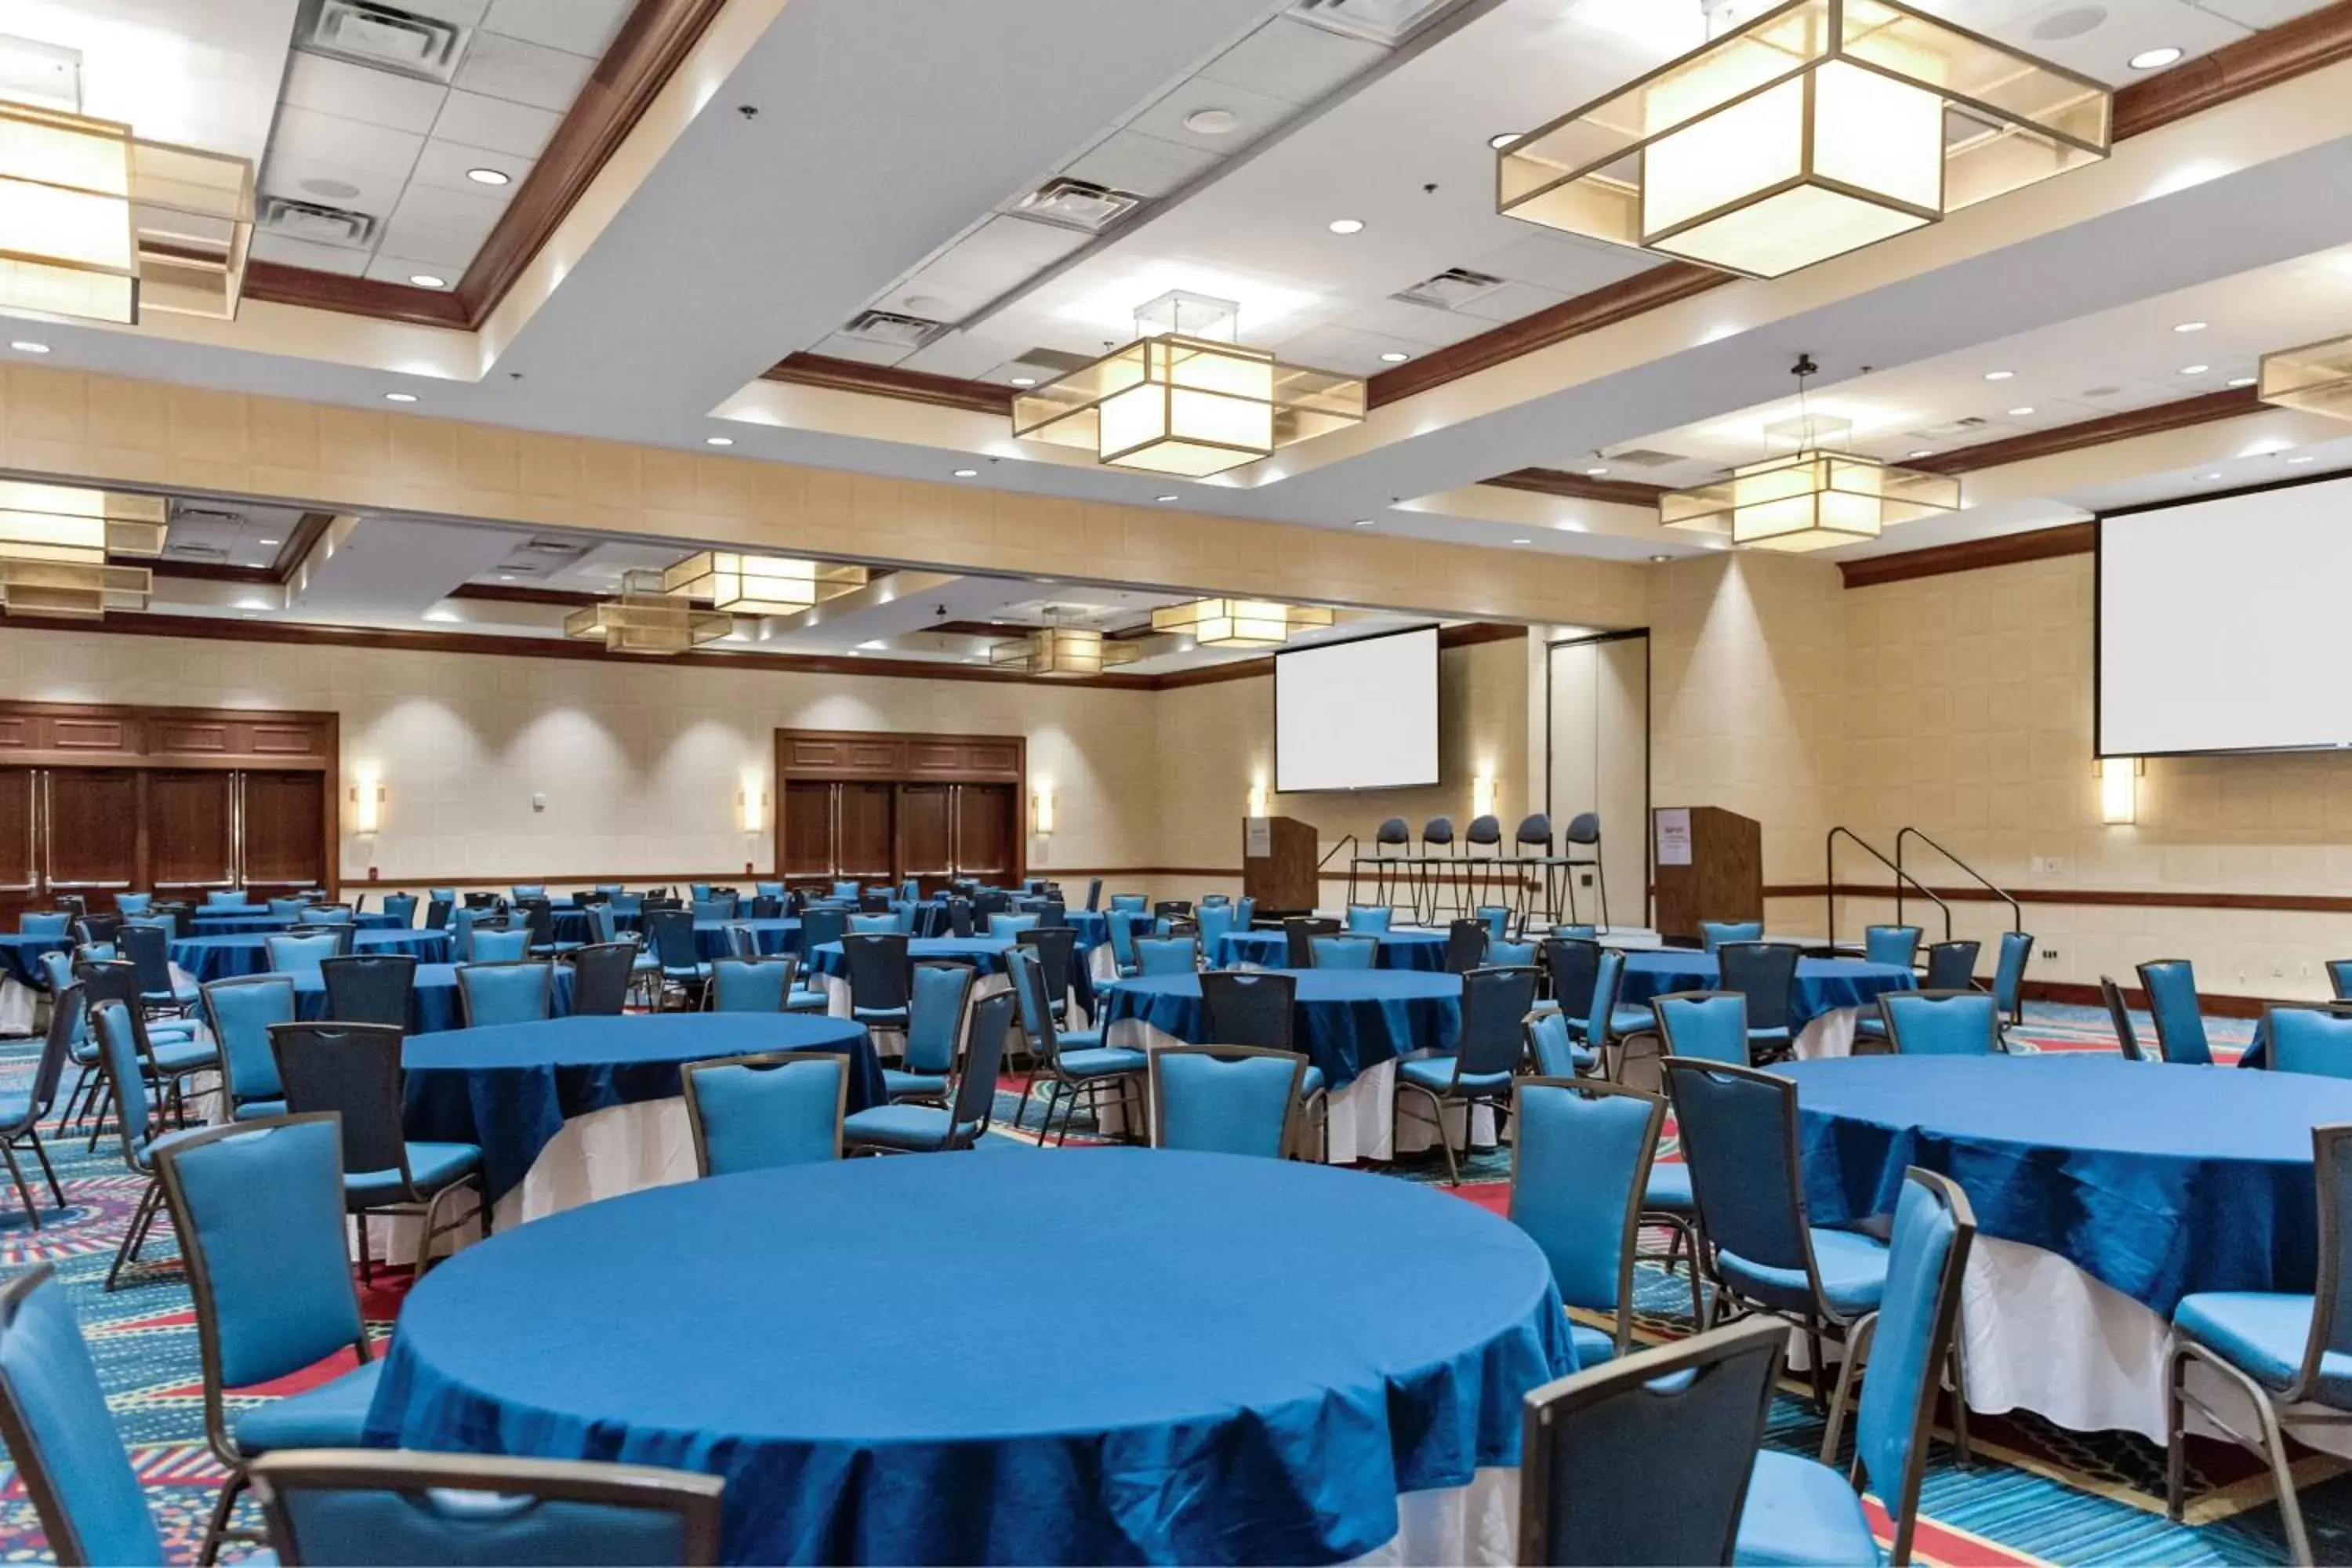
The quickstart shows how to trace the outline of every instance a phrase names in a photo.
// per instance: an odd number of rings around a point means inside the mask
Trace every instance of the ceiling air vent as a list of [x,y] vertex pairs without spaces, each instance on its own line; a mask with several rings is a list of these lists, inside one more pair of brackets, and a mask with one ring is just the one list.
[[1395,299],[1439,309],[1456,310],[1501,286],[1503,279],[1463,268],[1450,268],[1397,293]]
[[447,82],[456,69],[467,31],[448,22],[366,0],[317,0],[315,18],[304,40],[308,47],[388,70]]
[[1943,441],[1975,433],[1990,426],[1992,422],[1980,416],[1968,416],[1934,426],[1909,433],[1915,437],[1933,441]]
[[843,335],[863,342],[910,350],[919,347],[942,329],[942,322],[882,310],[867,310],[851,321],[843,331]]
[[298,201],[279,196],[265,196],[261,202],[260,225],[267,231],[315,243],[351,247],[364,247],[372,237],[376,220],[369,215],[320,204]]
[[1057,177],[1020,201],[1020,210],[1024,216],[1087,233],[1099,233],[1124,218],[1140,204],[1139,196],[1075,179]]
[[1393,48],[1441,14],[1454,7],[1462,0],[1292,0],[1287,15],[1327,30]]
[[1685,456],[1649,448],[1635,447],[1620,450],[1605,451],[1602,455],[1610,464],[1645,468],[1658,468],[1673,466],[1688,460]]
[[495,569],[496,574],[509,575],[549,576],[577,563],[590,552],[593,545],[571,540],[533,538],[516,547]]

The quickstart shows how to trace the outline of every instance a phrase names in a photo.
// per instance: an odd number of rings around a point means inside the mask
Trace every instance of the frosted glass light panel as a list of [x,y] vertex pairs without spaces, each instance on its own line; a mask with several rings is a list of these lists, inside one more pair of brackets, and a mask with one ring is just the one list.
[[660,574],[633,571],[624,576],[625,592],[616,598],[602,601],[568,613],[562,624],[565,637],[603,641],[607,651],[671,656],[727,636],[734,628],[732,615],[698,610],[688,602],[662,593]]
[[156,556],[163,552],[166,529],[166,504],[163,499],[16,480],[0,480],[0,559],[102,565],[110,555]]
[[131,188],[136,228],[140,309],[234,320],[239,304],[254,222],[254,175],[250,160],[168,143],[140,142],[133,143]]
[[1327,608],[1292,605],[1276,602],[1212,597],[1152,611],[1153,631],[1192,636],[1197,647],[1266,647],[1282,646],[1295,630],[1328,627],[1333,624],[1333,613]]
[[1133,661],[1140,651],[1131,645],[1108,643],[1100,632],[1088,627],[1045,627],[1028,637],[997,643],[991,648],[991,665],[995,668],[1050,677],[1077,677],[1101,674],[1107,667]]
[[865,567],[789,558],[722,552],[700,552],[665,569],[662,580],[663,592],[674,597],[710,602],[714,609],[729,615],[787,615],[865,586],[869,574]]
[[1937,220],[1949,212],[2106,155],[2111,99],[2100,84],[1885,0],[1791,0],[1631,84],[1528,133],[1497,153],[1497,210],[1549,226],[1753,277],[1779,276]]
[[131,197],[131,136],[125,125],[0,100],[0,308],[128,324],[137,320],[138,275]]
[[2259,366],[2258,395],[2264,403],[2296,408],[2345,420],[2352,420],[2352,336],[2263,354]]
[[1737,468],[1725,479],[1689,489],[1667,492],[1660,498],[1660,521],[1664,527],[1728,536],[1734,545],[1803,552],[1875,540],[1885,527],[1958,508],[1959,482],[1946,476],[1887,466],[1864,458],[1810,448]]
[[35,559],[19,559],[0,555],[0,614],[84,619],[100,618],[109,610],[145,610],[152,597],[152,572],[149,568]]

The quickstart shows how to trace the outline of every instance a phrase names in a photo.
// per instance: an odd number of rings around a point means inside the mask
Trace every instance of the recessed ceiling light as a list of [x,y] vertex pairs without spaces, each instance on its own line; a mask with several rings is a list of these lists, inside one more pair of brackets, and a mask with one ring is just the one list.
[[1515,538],[1512,542],[1513,545],[1524,546],[1533,543],[1530,538]]
[[2256,384],[2257,378],[2253,376],[2240,376],[2231,378],[2226,384],[2229,387],[2239,388]]
[[1036,385],[1036,377],[1023,375],[1019,375],[1009,378],[1010,384],[1016,387],[1031,387]]
[[2315,460],[2312,455],[2299,455],[2287,457],[2284,460],[2290,464],[2305,464]]
[[2167,46],[2145,50],[2133,56],[2128,62],[2132,69],[2138,70],[2153,70],[2170,65],[2181,58],[2184,52],[2181,47]]
[[887,645],[884,641],[877,639],[869,639],[856,645],[859,649],[878,650],[885,648]]
[[1587,468],[1584,471],[1588,477],[1598,477],[1605,475],[1609,470],[1606,466],[1595,466]]
[[1360,232],[1366,225],[1360,220],[1350,218],[1333,219],[1327,226],[1334,235],[1349,236]]
[[2013,378],[2015,372],[2008,370],[1995,370],[1984,374],[1984,379],[1990,382],[2000,382]]
[[1673,558],[1670,554],[1657,553],[1649,557],[1650,562],[1654,563],[1664,563],[1670,562]]
[[1911,451],[1906,454],[1906,460],[1914,460],[1926,458],[1933,455],[1933,449],[1923,448]]
[[2209,481],[2220,479],[2224,476],[2219,471],[2210,471],[2196,476],[2200,481]]
[[2007,410],[2007,415],[2011,417],[2022,417],[2031,416],[2035,413],[2035,408],[2032,405],[2020,405]]
[[280,541],[276,538],[262,538],[256,541],[258,545],[267,546],[274,546],[279,544]]
[[953,469],[953,477],[961,479],[969,479],[977,477],[978,470],[968,468]]
[[2208,323],[2202,321],[2191,321],[2177,324],[2172,330],[2177,333],[2187,334],[2207,330]]
[[1187,115],[1183,121],[1185,128],[1198,134],[1215,136],[1229,133],[1239,125],[1239,118],[1234,111],[1221,108],[1210,107],[1197,110]]
[[1172,503],[1180,500],[1180,495],[1171,493],[1157,496],[1156,500],[1161,503]]
[[511,176],[502,171],[486,167],[477,167],[467,170],[467,177],[476,183],[490,186],[503,186],[510,184]]
[[499,581],[502,583],[513,583],[516,579],[511,574],[499,574]]
[[1524,133],[1515,132],[1507,132],[1491,136],[1486,143],[1491,149],[1498,151],[1507,148],[1521,139]]
[[16,340],[10,342],[10,348],[16,352],[34,354],[47,354],[50,351],[49,346],[45,343],[28,340]]
[[413,286],[425,289],[438,289],[447,287],[446,279],[439,276],[427,273],[420,273],[409,276],[408,281]]
[[711,447],[731,447],[734,443],[733,438],[723,436],[712,436],[705,437],[705,444]]
[[2201,375],[2210,372],[2210,365],[2203,363],[2196,363],[2181,367],[2179,374],[2185,376]]
[[1411,356],[1407,353],[1400,351],[1386,351],[1379,356],[1383,363],[1405,363]]
[[412,404],[417,402],[417,395],[410,393],[403,392],[388,392],[383,395],[384,400],[396,403]]
[[1372,519],[1359,519],[1354,521],[1353,525],[1360,528],[1374,526],[1376,521]]

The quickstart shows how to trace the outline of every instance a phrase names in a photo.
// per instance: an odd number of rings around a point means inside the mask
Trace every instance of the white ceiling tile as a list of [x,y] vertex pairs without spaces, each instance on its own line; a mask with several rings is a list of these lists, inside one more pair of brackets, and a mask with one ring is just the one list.
[[[469,146],[439,138],[428,139],[411,176],[413,183],[477,195],[504,192],[510,196],[533,167],[531,159]],[[505,186],[486,185],[470,178],[469,170],[485,167],[508,174],[510,183]]]
[[2322,8],[2333,0],[2197,0],[2200,6],[2248,27],[2259,29],[2277,26],[2286,21]]
[[397,214],[383,230],[378,247],[380,253],[413,258],[423,266],[446,277],[462,273],[479,249],[483,235],[441,228]]
[[[1244,88],[1196,77],[1181,84],[1134,118],[1126,128],[1219,154],[1230,154],[1253,142],[1297,114],[1296,105]],[[1225,109],[1239,118],[1235,129],[1221,135],[1205,135],[1187,129],[1182,122],[1187,115],[1205,107]]]
[[936,277],[927,271],[877,298],[873,308],[936,321],[952,322],[961,321],[988,305],[995,294],[982,289],[953,286],[938,280]]
[[319,55],[299,52],[292,54],[282,99],[289,105],[415,134],[429,132],[449,89],[442,85]]
[[[960,332],[947,332],[917,351],[903,363],[908,368],[940,374],[969,378],[985,377],[1002,383],[1003,376],[990,374],[1016,357],[1026,345],[999,338]],[[1003,374],[1034,374],[1008,372]]]
[[338,248],[259,231],[252,238],[249,252],[252,258],[267,262],[353,276],[360,274],[367,265],[368,254],[365,250]]
[[1387,52],[1378,45],[1277,16],[1203,68],[1201,76],[1299,105],[1313,103],[1350,78],[1381,60]]
[[631,9],[631,0],[493,0],[482,23],[487,31],[591,58],[602,58]]
[[1507,281],[1501,286],[1460,307],[1461,313],[1477,317],[1492,323],[1515,321],[1570,298],[1569,294],[1523,282]]
[[1429,350],[1423,342],[1333,325],[1323,325],[1308,329],[1273,345],[1286,362],[1365,377],[1394,367],[1381,358],[1382,353],[1402,353],[1416,358]]
[[506,201],[501,195],[473,195],[467,193],[411,184],[395,209],[394,218],[454,233],[486,237],[505,210]]
[[414,14],[463,27],[474,27],[482,23],[490,0],[399,0],[399,8]]
[[457,89],[557,111],[568,109],[596,63],[587,58],[485,31],[475,36],[452,81]]
[[977,294],[991,300],[1087,242],[1089,237],[1078,231],[1009,216],[996,216],[986,223],[909,279],[905,289],[912,292],[947,290]]
[[562,115],[550,110],[462,90],[451,90],[432,134],[461,144],[536,159],[560,123]]
[[366,265],[365,277],[383,281],[408,284],[412,277],[419,275],[439,276],[451,285],[456,283],[462,269],[446,262],[433,262],[415,258],[380,252]]
[[1450,344],[1491,328],[1494,323],[1475,317],[1391,299],[1384,299],[1360,307],[1341,318],[1338,324],[1431,346]]
[[1165,141],[1129,130],[1118,132],[1091,149],[1062,171],[1070,177],[1148,197],[1162,196],[1187,183],[1218,161],[1217,155],[1201,148]]
[[1490,251],[1464,263],[1472,269],[1571,294],[1585,292],[1656,265],[1654,258],[1625,248],[1580,241],[1567,237],[1531,232],[1497,250]]
[[271,154],[406,177],[424,143],[421,136],[309,110],[289,107],[280,110],[270,144]]
[[2175,0],[2137,0],[2132,4],[2109,4],[2104,24],[2070,37],[2053,39],[2036,37],[2033,28],[2045,18],[2063,11],[2081,8],[2080,0],[2046,0],[2011,25],[1996,30],[1996,36],[2053,63],[2116,85],[2144,78],[2147,73],[2132,71],[2127,61],[2141,51],[2162,47],[2178,47],[2195,57],[2246,36],[2247,29],[2222,16]]
[[889,345],[875,343],[837,334],[822,340],[806,351],[816,354],[874,364],[895,365],[908,356],[908,351]]
[[401,175],[288,156],[274,156],[268,161],[257,182],[259,193],[364,213],[383,219],[392,214],[406,184]]

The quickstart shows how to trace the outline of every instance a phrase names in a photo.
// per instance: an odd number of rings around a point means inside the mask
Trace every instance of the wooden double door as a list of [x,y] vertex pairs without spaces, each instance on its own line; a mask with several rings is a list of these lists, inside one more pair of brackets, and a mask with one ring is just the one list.
[[779,873],[788,880],[803,883],[837,879],[894,884],[913,878],[928,893],[961,877],[1009,886],[1024,870],[1022,823],[1024,742],[1021,738],[778,731],[779,773],[782,780]]

